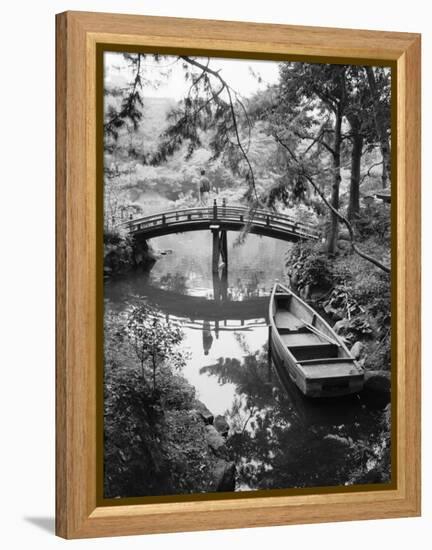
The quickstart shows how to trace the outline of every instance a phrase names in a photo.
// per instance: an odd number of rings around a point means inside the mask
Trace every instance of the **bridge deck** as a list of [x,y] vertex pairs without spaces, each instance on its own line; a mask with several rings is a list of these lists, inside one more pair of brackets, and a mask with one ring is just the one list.
[[240,231],[247,227],[250,232],[283,240],[294,241],[302,239],[319,239],[318,233],[312,226],[301,222],[289,216],[262,210],[251,210],[245,207],[221,205],[215,204],[211,207],[203,207],[169,211],[128,221],[129,232],[134,235],[140,235],[146,238],[152,238],[169,234],[209,229],[220,229]]

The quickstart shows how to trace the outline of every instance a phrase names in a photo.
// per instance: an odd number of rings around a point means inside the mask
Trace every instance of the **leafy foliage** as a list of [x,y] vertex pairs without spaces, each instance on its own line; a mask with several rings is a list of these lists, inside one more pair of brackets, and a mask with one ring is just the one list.
[[117,139],[121,128],[125,127],[129,122],[136,131],[138,124],[142,117],[142,113],[140,109],[143,105],[143,101],[140,92],[142,86],[141,61],[145,56],[142,54],[131,55],[126,53],[122,55],[129,63],[131,68],[135,74],[130,86],[126,91],[122,93],[118,90],[111,90],[111,94],[115,97],[121,97],[121,101],[119,109],[108,103],[106,107],[104,128],[107,138],[111,137],[115,140]]
[[389,246],[390,244],[390,221],[391,215],[389,206],[382,204],[372,204],[366,209],[362,211],[356,223],[356,227],[360,238],[364,240],[371,237],[381,240]]
[[300,242],[293,246],[286,260],[287,271],[296,289],[301,293],[307,288],[313,289],[317,288],[326,291],[330,288],[333,282],[333,278],[332,263],[323,249],[321,243]]
[[132,306],[127,313],[127,322],[125,328],[126,335],[140,363],[142,377],[144,382],[146,381],[145,368],[147,361],[151,364],[153,383],[153,391],[156,391],[156,371],[161,365],[163,361],[170,360],[170,368],[178,370],[184,366],[184,356],[177,348],[183,337],[180,327],[173,324],[160,318],[157,311],[145,304]]
[[104,269],[105,273],[114,274],[123,272],[129,269],[133,262],[134,255],[133,250],[133,240],[127,235],[123,235],[117,232],[111,231],[106,231],[104,234]]
[[187,286],[187,281],[186,277],[179,272],[173,274],[169,272],[164,275],[160,277],[159,284],[164,288],[181,294],[185,294]]
[[[109,498],[182,493],[215,490],[211,485],[211,474],[215,460],[206,442],[204,422],[193,411],[196,404],[195,390],[176,370],[180,365],[180,359],[167,363],[159,372],[160,389],[156,392],[150,388],[137,366],[141,356],[137,356],[134,340],[129,338],[128,331],[147,330],[153,343],[149,348],[149,353],[156,351],[159,360],[173,344],[173,335],[176,342],[178,334],[169,330],[160,332],[158,336],[154,336],[152,323],[149,332],[143,316],[149,315],[149,311],[138,306],[131,309],[132,317],[130,328],[125,329],[125,322],[131,316],[116,312],[107,307],[105,314],[104,428],[104,487],[105,497]],[[146,370],[151,369],[151,363],[144,366]]]
[[106,374],[105,387],[104,441],[105,485],[105,496],[109,498],[120,496],[134,496],[158,494],[170,491],[171,487],[168,462],[161,449],[158,426],[162,419],[156,400],[148,391],[140,375],[135,370],[111,370]]
[[[388,276],[362,261],[352,253],[335,257],[331,262],[320,244],[297,243],[287,257],[286,266],[292,285],[303,297],[315,300],[314,306],[332,323],[336,323],[335,328],[349,346],[358,341],[363,343],[364,352],[362,360],[365,368],[375,370],[389,370],[390,362],[391,291]],[[374,209],[376,215],[371,224],[381,228],[372,233],[362,226],[362,217],[358,228],[359,240],[364,247],[385,251],[387,247],[385,240],[389,238],[390,228],[390,217],[382,213],[388,210],[381,205]]]

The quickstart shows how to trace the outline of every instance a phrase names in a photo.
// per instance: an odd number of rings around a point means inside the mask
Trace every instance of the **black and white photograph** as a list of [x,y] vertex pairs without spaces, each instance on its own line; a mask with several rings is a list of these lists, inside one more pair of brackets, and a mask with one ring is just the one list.
[[302,61],[236,59],[190,55],[105,51],[103,77],[103,343],[103,498],[110,499],[287,490],[358,487],[384,488],[392,482],[392,368],[391,280],[392,70],[384,66],[313,63]]

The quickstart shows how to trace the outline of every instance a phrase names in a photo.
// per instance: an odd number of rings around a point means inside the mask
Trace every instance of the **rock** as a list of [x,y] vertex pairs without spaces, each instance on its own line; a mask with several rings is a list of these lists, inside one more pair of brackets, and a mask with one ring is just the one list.
[[346,322],[345,319],[341,319],[335,323],[333,327],[333,329],[338,335],[340,331],[340,330],[345,327]]
[[194,410],[196,410],[199,414],[206,424],[210,425],[213,424],[214,419],[214,415],[209,410],[202,402],[196,399],[194,402]]
[[364,391],[382,394],[390,396],[391,391],[391,376],[390,372],[386,371],[366,371],[365,376]]
[[364,348],[364,344],[362,342],[358,341],[354,343],[350,350],[350,352],[354,358],[354,359],[358,360],[361,356]]
[[316,285],[312,287],[310,298],[311,301],[316,302],[323,298],[328,294],[329,289],[330,288]]
[[214,486],[217,492],[226,492],[235,490],[235,476],[236,472],[235,463],[227,461],[223,459],[218,459],[215,466],[213,474],[214,476]]
[[308,300],[310,298],[311,290],[310,284],[306,284],[304,288],[303,288],[301,293],[304,300]]
[[220,415],[219,415],[215,417],[214,421],[214,425],[216,429],[222,436],[226,438],[228,434],[230,426],[229,425],[226,420],[224,416]]
[[208,425],[204,428],[206,429],[206,439],[209,446],[215,453],[215,454],[219,454],[223,453],[226,449],[225,448],[225,440],[222,436],[216,429],[213,425]]

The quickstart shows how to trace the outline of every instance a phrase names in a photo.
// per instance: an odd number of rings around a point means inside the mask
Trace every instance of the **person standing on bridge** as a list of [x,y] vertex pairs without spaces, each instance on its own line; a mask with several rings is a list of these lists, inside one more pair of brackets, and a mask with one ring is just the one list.
[[209,198],[210,190],[210,182],[208,178],[204,169],[202,169],[200,173],[199,188],[199,201],[201,205],[206,206]]

